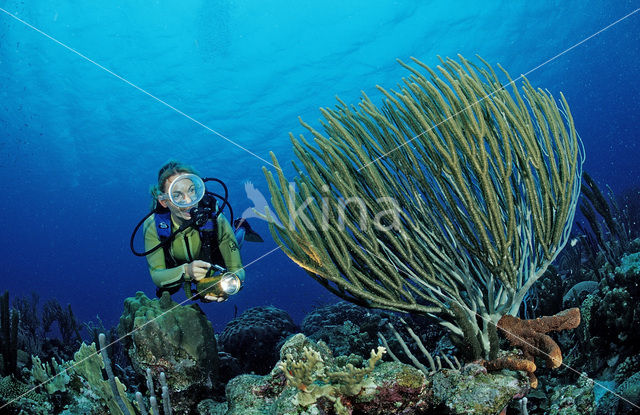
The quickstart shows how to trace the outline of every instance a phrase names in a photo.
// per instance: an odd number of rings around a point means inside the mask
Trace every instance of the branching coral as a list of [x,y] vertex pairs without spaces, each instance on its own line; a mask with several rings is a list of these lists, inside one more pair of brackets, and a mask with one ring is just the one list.
[[296,360],[292,354],[287,354],[286,358],[279,364],[279,369],[283,371],[290,385],[298,389],[297,399],[299,404],[306,407],[316,402],[319,398],[323,397],[333,402],[334,408],[339,415],[348,413],[340,401],[340,396],[356,396],[365,385],[364,380],[373,370],[376,364],[382,357],[385,352],[385,348],[379,346],[377,350],[372,350],[367,367],[357,368],[348,363],[344,368],[337,368],[326,365],[320,353],[312,348],[304,346],[301,360]]
[[38,307],[39,296],[32,292],[30,297],[19,297],[14,300],[13,304],[20,314],[20,319],[18,341],[19,341],[18,348],[32,355],[38,355],[42,354],[42,350],[43,344],[46,338],[44,335],[39,316]]
[[33,381],[43,385],[48,393],[52,394],[59,391],[66,392],[66,386],[70,380],[68,369],[69,365],[64,363],[58,364],[55,358],[52,359],[51,363],[43,363],[38,356],[32,356],[32,363],[31,376]]
[[366,306],[439,316],[451,332],[473,345],[473,354],[488,357],[491,346],[491,329],[503,314],[515,314],[528,290],[543,273],[568,240],[580,188],[583,153],[566,101],[561,97],[561,109],[550,92],[534,89],[524,78],[521,92],[513,81],[504,86],[490,66],[478,68],[460,56],[460,62],[448,58],[435,70],[415,61],[427,74],[403,64],[411,73],[398,93],[380,88],[387,100],[380,109],[365,95],[357,108],[340,102],[338,109],[323,109],[325,135],[303,122],[314,138],[315,145],[303,137],[291,137],[299,163],[292,164],[297,174],[290,185],[274,155],[275,175],[264,168],[272,198],[273,212],[266,211],[273,237],[287,255],[333,293],[342,298]]
[[628,207],[620,210],[612,190],[608,187],[608,198],[606,198],[594,180],[585,172],[583,176],[582,197],[579,209],[589,225],[591,232],[579,223],[577,225],[584,235],[589,259],[595,269],[596,274],[600,276],[600,265],[596,265],[600,255],[612,267],[620,266],[620,259],[624,253],[628,251],[633,236],[632,231],[632,224],[630,220],[630,213]]
[[[420,370],[425,376],[429,376],[437,371],[442,369],[442,363],[439,356],[434,359],[429,351],[425,347],[422,341],[414,332],[412,328],[408,326],[406,327],[409,334],[422,354],[427,360],[429,364],[429,368],[423,365],[413,353],[412,353],[407,344],[392,324],[388,323],[388,327],[393,334],[396,340],[406,355],[411,361],[414,367]],[[392,359],[397,362],[401,362],[389,348],[387,340],[382,333],[378,333],[378,337],[387,350]],[[449,368],[456,370],[460,369],[461,365],[457,358],[453,355],[454,364],[447,356],[443,354],[443,357]],[[406,325],[405,321],[401,319],[402,322]]]
[[[105,403],[109,410],[110,414],[130,415],[135,413],[132,406],[125,393],[126,387],[121,383],[117,377],[111,377],[106,380],[103,378],[102,371],[105,367],[105,363],[103,359],[107,353],[99,354],[94,343],[89,346],[83,343],[74,356],[74,361],[70,370],[71,372],[80,376],[87,382],[87,386]],[[106,365],[111,363],[107,360]]]

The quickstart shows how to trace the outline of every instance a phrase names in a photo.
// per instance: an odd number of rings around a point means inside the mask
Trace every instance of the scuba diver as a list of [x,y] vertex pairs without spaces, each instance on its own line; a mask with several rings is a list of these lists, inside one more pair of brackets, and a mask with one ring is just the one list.
[[[223,301],[240,290],[246,276],[239,250],[243,241],[262,242],[262,238],[254,232],[244,217],[233,222],[233,212],[227,200],[228,192],[225,184],[218,179],[200,178],[193,168],[175,161],[169,161],[159,171],[157,184],[151,188],[152,210],[135,228],[131,237],[131,251],[138,256],[146,256],[151,276],[157,287],[156,295],[161,296],[163,290],[173,294],[183,287],[189,298],[197,298],[206,302]],[[136,252],[133,246],[134,237],[143,223],[145,252]],[[224,189],[224,196],[208,191],[205,185],[207,181],[219,182]],[[225,207],[229,209],[234,228],[222,213]]]

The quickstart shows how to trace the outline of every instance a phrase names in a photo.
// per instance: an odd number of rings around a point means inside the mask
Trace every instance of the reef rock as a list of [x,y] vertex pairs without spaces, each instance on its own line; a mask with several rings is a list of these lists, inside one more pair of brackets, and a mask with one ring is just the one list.
[[[378,345],[378,332],[382,332],[389,341],[395,340],[393,335],[387,335],[386,325],[394,316],[392,314],[368,309],[346,302],[341,302],[315,309],[304,318],[301,327],[301,332],[310,339],[317,342],[322,341],[327,344],[335,356],[354,354],[365,355],[370,350]],[[397,324],[397,316],[392,324]]]
[[444,408],[439,412],[434,413],[447,414],[498,414],[507,406],[510,401],[522,398],[530,391],[529,383],[525,376],[521,375],[516,372],[507,370],[487,373],[483,366],[475,363],[469,363],[459,370],[447,369],[442,369],[433,374],[430,378],[434,399]]
[[497,413],[504,408],[511,399],[521,397],[529,391],[526,378],[503,373],[486,373],[480,365],[476,370],[442,370],[430,377],[412,366],[396,362],[378,362],[383,351],[373,352],[368,361],[357,355],[334,357],[329,348],[322,342],[315,343],[300,333],[289,339],[280,350],[280,363],[266,376],[242,375],[231,380],[227,386],[226,391],[229,407],[227,415],[266,414],[374,414],[478,414]]
[[637,372],[626,380],[615,389],[615,392],[608,391],[598,403],[595,413],[597,415],[640,414],[640,386],[640,372]]
[[290,316],[285,311],[272,307],[255,307],[249,309],[233,320],[229,322],[218,338],[224,351],[236,358],[240,362],[244,373],[251,372],[261,375],[267,374],[278,360],[278,352],[280,347],[289,336],[297,332],[297,328]]
[[576,385],[559,385],[553,389],[550,401],[552,405],[545,411],[549,415],[589,415],[594,414],[595,406],[594,381],[590,379],[584,372],[579,378]]
[[[304,319],[301,326],[301,332],[310,339],[317,342],[322,341],[327,344],[335,356],[354,354],[359,355],[367,355],[371,349],[378,347],[379,342],[378,333],[384,335],[389,346],[402,362],[408,362],[409,360],[388,324],[393,325],[413,354],[421,353],[405,329],[407,325],[398,315],[385,311],[364,308],[344,301],[314,309]],[[422,341],[429,350],[437,349],[437,343],[443,336],[442,328],[438,325],[407,316],[406,319],[410,321],[409,326],[420,332]]]
[[211,324],[197,305],[182,306],[171,300],[167,292],[159,299],[150,300],[142,292],[138,292],[135,297],[125,299],[125,308],[118,327],[118,333],[122,336],[129,334],[131,344],[127,344],[128,353],[134,369],[138,374],[144,375],[149,368],[155,378],[164,370],[171,393],[172,405],[178,409],[195,407],[198,397],[212,385],[212,381],[217,375],[218,356],[215,335]]

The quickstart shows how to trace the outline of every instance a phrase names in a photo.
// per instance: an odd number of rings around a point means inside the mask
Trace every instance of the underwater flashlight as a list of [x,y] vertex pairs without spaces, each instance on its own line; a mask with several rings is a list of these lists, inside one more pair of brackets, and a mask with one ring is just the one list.
[[233,295],[237,293],[241,288],[242,284],[239,278],[236,274],[232,273],[228,273],[223,275],[221,279],[219,284],[221,289],[225,294],[229,295]]
[[208,275],[216,270],[224,272],[224,273],[204,278],[197,282],[196,288],[199,294],[203,297],[208,294],[211,294],[217,297],[224,295],[235,295],[242,287],[242,282],[236,274],[228,272],[220,266],[214,265],[214,267],[210,268]]

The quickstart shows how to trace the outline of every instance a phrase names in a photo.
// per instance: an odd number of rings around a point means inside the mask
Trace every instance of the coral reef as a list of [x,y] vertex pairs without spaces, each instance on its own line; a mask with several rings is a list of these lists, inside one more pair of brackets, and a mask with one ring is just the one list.
[[[11,414],[171,414],[227,415],[276,413],[281,414],[428,414],[507,413],[569,415],[640,413],[640,363],[637,346],[640,342],[640,310],[636,299],[640,297],[640,253],[621,254],[613,268],[601,252],[597,259],[598,273],[592,273],[580,248],[586,241],[577,237],[576,256],[548,270],[538,287],[527,296],[528,313],[539,314],[549,307],[575,306],[580,308],[532,321],[504,315],[497,324],[509,342],[520,350],[500,351],[495,359],[474,361],[463,366],[447,358],[462,351],[466,344],[447,345],[443,329],[433,330],[433,320],[395,314],[342,302],[313,310],[303,321],[300,334],[286,312],[270,307],[255,307],[228,324],[219,341],[225,350],[216,354],[214,332],[198,306],[181,307],[166,297],[152,301],[140,293],[126,300],[120,327],[122,335],[143,326],[139,337],[134,333],[120,346],[132,360],[106,353],[115,347],[99,332],[109,331],[101,325],[91,330],[100,346],[82,344],[72,360],[63,357],[77,340],[77,329],[65,329],[68,344],[49,338],[37,311],[38,296],[16,301],[13,312],[8,306],[8,293],[4,303],[3,341],[8,327],[13,331],[12,312],[17,318],[16,375],[0,378],[0,412]],[[66,327],[73,327],[74,316],[63,307],[49,307],[48,315],[72,317]],[[550,369],[563,362],[572,367],[550,371],[535,366],[535,357],[545,358]],[[195,376],[204,386],[194,385],[185,373],[194,368],[208,367]],[[208,364],[212,355],[224,374],[218,377]],[[606,393],[583,373],[579,378],[576,369],[612,389]],[[387,353],[376,352],[379,340],[389,343]],[[580,320],[577,330],[557,332],[548,337],[549,331],[575,327]],[[630,240],[628,250],[639,249],[640,240]],[[437,356],[422,351],[442,346]],[[23,358],[28,350],[35,350],[30,363]],[[473,329],[460,322],[455,324],[464,331]],[[226,403],[220,392],[226,383]],[[388,361],[392,350],[397,354],[392,363]],[[263,374],[235,376],[250,371]],[[453,313],[458,305],[450,302]],[[599,274],[599,281],[588,280]]]
[[[294,414],[300,411],[343,414],[354,412],[373,414],[388,413],[390,406],[399,412],[413,407],[416,413],[420,413],[420,408],[427,408],[426,395],[421,394],[425,389],[426,381],[422,373],[409,366],[393,363],[386,363],[397,369],[375,367],[376,363],[382,356],[383,350],[372,351],[371,357],[363,368],[357,368],[352,364],[345,362],[349,359],[336,359],[322,342],[317,344],[309,340],[303,334],[296,334],[285,343],[280,351],[281,359],[279,364],[269,375],[262,377],[243,375],[231,381],[227,389],[227,395],[229,399],[229,415],[233,414],[256,413]],[[363,360],[358,357],[350,356],[353,361]]]
[[580,306],[580,311],[583,317],[583,322],[577,332],[577,337],[574,342],[576,348],[580,353],[571,358],[571,365],[579,370],[592,374],[596,378],[610,379],[616,370],[616,366],[637,354],[640,341],[640,304],[637,300],[640,296],[640,288],[637,282],[640,278],[640,253],[623,255],[619,260],[620,266],[608,272],[606,264],[602,266],[603,277],[599,282],[598,289],[587,296]]
[[20,413],[34,415],[50,415],[53,411],[53,405],[47,401],[45,396],[33,390],[33,388],[26,384],[17,380],[13,375],[9,375],[0,379],[0,413],[9,413],[10,410],[15,410],[16,413]]
[[624,414],[640,414],[640,372],[637,372],[626,380],[615,389],[615,393],[607,392],[598,404],[595,413],[597,415]]
[[112,376],[105,380],[102,375],[102,371],[106,366],[104,359],[105,353],[100,354],[96,348],[95,342],[88,346],[83,343],[74,356],[74,360],[70,365],[72,373],[79,376],[83,386],[81,389],[82,394],[93,394],[107,407],[110,414],[115,415],[129,415],[134,413],[131,403],[125,392],[127,388],[117,379]]
[[582,374],[575,385],[563,385],[556,388],[553,392],[550,399],[552,403],[547,412],[550,415],[590,415],[594,413],[595,408],[594,381]]
[[[301,406],[307,407],[314,403],[321,398],[327,399],[333,403],[334,409],[339,415],[347,412],[346,408],[342,406],[340,395],[349,397],[357,395],[364,388],[368,386],[362,382],[373,372],[377,362],[381,359],[386,350],[382,347],[378,347],[377,351],[372,350],[367,367],[357,368],[351,364],[341,368],[329,365],[318,351],[309,346],[303,346],[301,355],[294,357],[293,352],[300,354],[300,350],[287,351],[283,360],[279,363],[278,368],[284,373],[289,385],[298,388],[296,399]],[[296,343],[299,339],[293,339],[285,350],[290,349],[292,344]]]
[[273,307],[254,307],[245,311],[236,318],[228,323],[224,330],[218,337],[223,350],[238,359],[239,364],[243,367],[243,372],[263,375],[269,372],[278,360],[278,353],[279,349],[288,336],[298,331],[290,316],[284,311]]
[[[31,371],[30,383],[26,384],[5,378],[4,384],[12,386],[10,391],[0,387],[0,397],[7,402],[6,406],[14,408],[20,413],[47,414],[59,413],[64,414],[75,414],[79,413],[96,415],[106,413],[117,415],[134,415],[135,411],[126,393],[126,388],[112,372],[109,361],[103,348],[101,353],[96,348],[94,343],[88,346],[83,342],[72,360],[58,364],[54,359],[50,364],[41,362],[38,356],[32,356],[33,365]],[[47,396],[36,392],[40,388],[47,392]],[[103,376],[103,369],[107,374],[107,380]]]
[[[511,399],[523,396],[529,389],[526,381],[507,374],[498,373],[488,374],[481,365],[470,365],[460,371],[444,369],[429,377],[412,366],[397,362],[376,362],[381,353],[374,350],[368,362],[357,356],[333,357],[328,347],[321,342],[315,343],[301,334],[296,334],[285,343],[280,351],[281,359],[277,366],[266,376],[242,375],[235,378],[227,385],[228,415],[276,413],[280,415],[324,413],[383,414],[482,414],[497,413],[503,409]],[[218,405],[205,414],[220,413]]]
[[[155,366],[139,361],[134,365],[138,376],[146,378],[146,386],[135,381],[128,383],[129,390],[113,372],[105,334],[98,335],[100,349],[83,343],[72,361],[43,361],[34,355],[31,371],[31,385],[8,377],[4,379],[7,389],[29,394],[22,397],[14,392],[0,392],[3,402],[10,402],[11,411],[39,414],[149,414],[225,414],[230,415],[275,413],[284,415],[321,413],[352,414],[437,414],[500,413],[510,404],[526,406],[523,396],[530,394],[530,381],[512,369],[533,373],[532,362],[521,356],[502,353],[497,360],[473,362],[463,366],[448,361],[449,368],[443,368],[439,360],[430,356],[428,367],[411,366],[399,361],[383,362],[387,354],[376,348],[369,349],[369,359],[356,354],[337,355],[322,341],[316,342],[300,333],[293,335],[281,327],[273,332],[288,335],[271,370],[263,376],[239,375],[226,384],[226,402],[216,402],[210,398],[220,399],[208,387],[198,388],[192,385],[180,391],[169,382],[177,376],[167,377],[161,370],[166,367],[178,373],[189,369],[194,362],[184,358],[184,349],[191,350],[213,334],[208,323],[197,307],[180,307],[167,297],[152,301],[140,293],[126,300],[120,329],[140,327],[155,317],[153,330],[136,339],[134,332],[128,342],[128,353],[135,359],[137,354],[151,360],[150,353],[157,353]],[[322,315],[326,315],[326,324],[337,328],[349,326],[351,336],[369,339],[368,329],[382,327],[405,349],[409,346],[397,331],[408,332],[409,339],[425,348],[421,339],[403,319],[380,312],[374,312],[349,304],[341,303],[311,314],[305,325],[322,333]],[[572,383],[546,385],[543,401],[532,399],[547,413],[587,415],[587,409],[594,407],[592,383],[579,381]],[[503,328],[517,328],[534,337],[548,330],[574,325],[578,317],[572,312],[531,322],[507,317]],[[246,340],[257,326],[266,324],[264,320],[279,318],[290,328],[289,317],[280,310],[269,308],[252,310],[248,319],[235,321],[227,335],[239,334]],[[195,336],[195,343],[178,343],[180,326],[183,333]],[[621,267],[620,274],[629,277],[636,271],[629,258],[622,263],[629,263],[629,275]],[[230,365],[239,364],[240,359],[221,352]],[[633,398],[633,386],[628,382],[623,391],[627,397]],[[625,372],[630,373],[637,364],[628,357]],[[338,325],[340,319],[347,316],[356,321]],[[157,349],[157,337],[162,338],[164,351]],[[35,385],[41,386],[46,395],[33,391]],[[389,321],[393,321],[403,327],[396,331]],[[242,359],[264,358],[256,354]],[[619,413],[623,406],[617,402]]]
[[435,373],[430,379],[434,400],[442,405],[443,409],[433,413],[440,414],[499,414],[505,409],[510,401],[521,398],[527,394],[529,390],[528,380],[505,372],[488,373],[484,367],[474,363],[465,366],[460,370],[443,369]]
[[160,372],[164,372],[167,378],[174,408],[177,412],[184,413],[195,407],[199,401],[209,392],[217,375],[218,365],[216,341],[211,323],[196,305],[181,306],[171,300],[167,292],[159,299],[150,300],[141,291],[134,296],[126,299],[118,330],[121,336],[128,335],[128,353],[134,370],[140,374],[145,374],[147,369],[151,370],[154,376],[159,376]]
[[[317,308],[306,315],[301,325],[301,332],[316,342],[321,340],[329,346],[335,356],[354,354],[365,355],[371,350],[379,346],[378,333],[383,334],[388,340],[390,346],[404,363],[408,363],[409,359],[403,351],[395,337],[389,329],[388,323],[400,328],[405,325],[398,315],[382,310],[373,310],[343,301],[337,303]],[[443,337],[444,329],[432,320],[429,322],[424,319],[406,317],[412,326],[418,328],[423,342],[427,343],[429,348],[434,348],[438,341]],[[418,353],[409,336],[401,332],[402,338],[414,354]]]
[[[113,366],[106,349],[112,345],[107,344],[105,334],[99,334],[100,349],[97,349],[95,343],[88,345],[82,343],[73,360],[59,364],[54,360],[50,363],[44,363],[36,356],[32,357],[33,365],[30,372],[31,376],[29,384],[22,383],[11,377],[4,378],[0,384],[0,399],[4,404],[1,408],[8,407],[16,410],[15,413],[72,415],[76,414],[101,415],[106,413],[116,415],[133,415],[137,414],[148,415],[147,406],[152,407],[152,414],[172,415],[174,407],[182,413],[192,413],[197,403],[187,407],[180,403],[172,406],[169,389],[164,372],[159,372],[161,400],[157,397],[150,369],[146,373],[147,379],[146,388],[151,396],[146,401],[141,392],[136,392],[134,396],[113,372]],[[35,391],[42,390],[47,391],[47,397]],[[158,403],[162,403],[163,411],[159,411]]]
[[38,356],[32,356],[31,380],[35,383],[44,385],[45,389],[49,394],[53,394],[59,391],[64,392],[68,383],[70,382],[70,377],[68,371],[70,365],[60,364],[53,358],[50,363],[43,363]]

